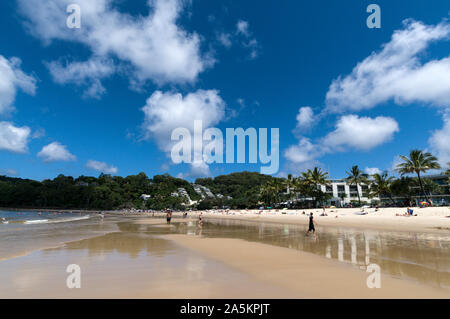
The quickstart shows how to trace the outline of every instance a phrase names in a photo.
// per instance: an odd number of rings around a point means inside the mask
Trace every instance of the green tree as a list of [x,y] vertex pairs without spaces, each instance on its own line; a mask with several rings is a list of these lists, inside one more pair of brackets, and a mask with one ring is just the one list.
[[370,184],[369,193],[369,197],[374,198],[372,197],[377,197],[388,196],[394,205],[396,203],[395,202],[393,198],[391,189],[391,185],[394,179],[394,177],[390,176],[389,177],[387,172],[383,172],[382,174],[373,174],[372,177],[373,179]]
[[320,185],[330,185],[329,177],[328,172],[324,171],[321,168],[316,167],[315,166],[313,170],[309,169],[306,172],[302,172],[301,177],[303,186],[299,185],[303,189],[304,195],[314,197],[314,206],[317,207],[319,201],[326,199],[326,194],[320,189]]
[[350,171],[346,171],[346,174],[349,176],[345,179],[347,180],[347,184],[351,185],[355,185],[357,189],[358,201],[359,205],[361,205],[361,201],[359,192],[358,187],[359,186],[364,184],[368,184],[368,174],[363,173],[359,168],[357,165],[354,165]]
[[409,156],[409,157],[402,155],[400,157],[404,162],[397,165],[396,169],[402,176],[406,174],[416,173],[417,175],[421,191],[428,203],[429,199],[425,192],[421,176],[421,173],[424,173],[432,169],[440,169],[441,167],[438,162],[435,156],[428,152],[424,153],[423,151],[419,150],[411,150]]

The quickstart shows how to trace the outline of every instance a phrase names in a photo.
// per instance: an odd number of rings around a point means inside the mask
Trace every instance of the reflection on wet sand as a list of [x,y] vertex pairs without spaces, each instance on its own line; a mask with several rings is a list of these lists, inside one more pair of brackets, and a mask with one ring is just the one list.
[[[372,264],[378,264],[383,272],[399,278],[413,280],[430,286],[450,289],[450,237],[436,234],[379,232],[319,227],[317,236],[305,236],[305,227],[298,225],[288,225],[232,220],[205,220],[201,228],[194,219],[174,219],[172,225],[166,225],[164,220],[155,218],[117,219],[107,221],[91,221],[87,228],[96,231],[105,229],[106,223],[112,232],[99,236],[70,242],[61,247],[34,252],[27,256],[0,261],[0,298],[32,297],[91,298],[99,297],[122,298],[144,297],[149,298],[220,298],[232,296],[237,298],[280,297],[299,296],[288,289],[261,282],[225,264],[200,255],[193,251],[181,247],[174,242],[165,239],[164,235],[179,234],[205,238],[232,238],[304,251],[335,260],[363,269]],[[65,286],[67,264],[80,264],[83,274],[82,290],[68,290]],[[82,224],[71,226],[78,231]]]
[[[366,269],[369,264],[376,264],[380,266],[382,271],[395,277],[411,279],[423,283],[443,288],[450,289],[450,236],[444,236],[439,234],[403,233],[341,229],[328,227],[319,229],[318,237],[304,236],[306,228],[299,225],[288,225],[261,223],[257,223],[249,221],[209,219],[204,223],[202,234],[205,237],[236,238],[306,251],[343,262],[352,264],[362,269]],[[196,235],[193,228],[185,224],[177,224],[176,233]]]

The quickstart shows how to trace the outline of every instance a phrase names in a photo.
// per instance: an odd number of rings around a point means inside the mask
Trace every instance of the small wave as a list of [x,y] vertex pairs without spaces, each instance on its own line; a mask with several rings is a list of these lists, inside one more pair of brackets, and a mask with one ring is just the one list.
[[46,223],[50,221],[46,219],[44,220],[29,220],[24,222],[24,224],[37,224]]
[[84,216],[78,217],[69,218],[57,219],[55,219],[48,222],[49,223],[56,223],[69,222],[83,220],[89,219],[91,217],[88,215]]
[[26,224],[30,225],[37,224],[46,224],[61,223],[78,221],[82,220],[86,220],[90,218],[90,215],[87,215],[78,217],[60,218],[49,219],[29,220],[9,220],[11,221],[4,220],[0,221],[0,224]]

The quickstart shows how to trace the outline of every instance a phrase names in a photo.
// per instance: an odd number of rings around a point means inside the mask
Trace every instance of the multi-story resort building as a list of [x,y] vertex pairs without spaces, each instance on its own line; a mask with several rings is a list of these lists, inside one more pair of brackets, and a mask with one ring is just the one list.
[[[345,179],[334,179],[330,181],[330,185],[321,185],[320,187],[322,191],[331,195],[331,199],[328,202],[329,205],[340,207],[352,202],[358,200],[358,192],[362,203],[363,202],[369,203],[374,202],[378,202],[382,200],[388,201],[390,199],[375,197],[369,198],[368,195],[369,185],[349,185]],[[430,179],[438,185],[442,187],[449,187],[449,175],[437,174],[435,175],[429,175],[423,176],[423,179]],[[442,204],[450,202],[450,195],[446,194],[427,194],[429,198],[431,198],[435,204]],[[422,196],[413,196],[417,200],[423,200]],[[394,197],[394,200],[401,200],[404,198],[398,198]],[[418,193],[421,193],[418,188]]]

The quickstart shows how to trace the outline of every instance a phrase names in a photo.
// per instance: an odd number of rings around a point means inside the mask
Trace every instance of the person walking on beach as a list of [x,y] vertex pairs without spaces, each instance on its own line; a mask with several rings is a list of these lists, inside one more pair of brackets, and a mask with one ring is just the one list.
[[199,214],[199,218],[198,222],[199,226],[202,226],[202,213]]
[[309,222],[309,226],[308,230],[306,234],[308,234],[312,231],[315,236],[315,229],[313,217],[313,213],[310,213]]
[[167,215],[167,224],[170,224],[171,223],[172,213],[170,210],[168,211],[166,217]]

